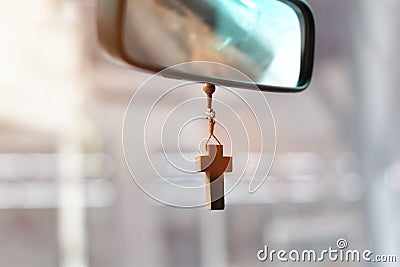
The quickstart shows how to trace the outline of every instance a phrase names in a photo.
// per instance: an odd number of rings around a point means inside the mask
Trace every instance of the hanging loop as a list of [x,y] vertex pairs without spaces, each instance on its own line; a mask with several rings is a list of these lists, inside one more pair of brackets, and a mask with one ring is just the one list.
[[205,145],[207,151],[207,145],[211,139],[212,137],[216,140],[219,145],[222,145],[218,138],[214,135],[214,133],[215,121],[213,120],[209,120],[209,136],[205,144]]

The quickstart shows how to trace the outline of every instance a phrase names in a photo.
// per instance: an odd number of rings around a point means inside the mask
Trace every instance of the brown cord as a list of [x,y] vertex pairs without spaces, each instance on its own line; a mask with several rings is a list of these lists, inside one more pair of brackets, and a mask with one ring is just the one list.
[[[206,93],[207,97],[207,107],[210,113],[212,110],[212,95],[215,91],[215,85],[207,83],[203,86],[203,91]],[[219,145],[222,145],[218,138],[214,135],[215,119],[214,121],[213,117],[209,117],[209,136],[205,144],[206,149],[207,151],[207,145],[212,137],[217,141]]]
[[214,135],[214,130],[215,122],[212,118],[210,121],[209,119],[209,136],[205,144],[206,151],[207,149],[207,145],[212,137],[217,141],[219,145],[222,145],[218,138]]
[[207,94],[207,107],[208,109],[212,109],[212,94]]

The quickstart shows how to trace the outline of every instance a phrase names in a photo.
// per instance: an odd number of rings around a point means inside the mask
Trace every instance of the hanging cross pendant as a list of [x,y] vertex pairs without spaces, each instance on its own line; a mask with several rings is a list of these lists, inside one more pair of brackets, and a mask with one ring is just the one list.
[[207,144],[207,155],[201,156],[197,156],[196,161],[196,166],[197,172],[205,172],[206,184],[206,208],[209,210],[222,210],[225,208],[224,193],[224,172],[232,172],[232,157],[223,157],[223,145]]
[[[215,85],[207,83],[202,87],[207,96],[207,108],[206,117],[209,122],[209,136],[206,142],[206,147],[207,155],[196,157],[196,168],[197,172],[205,172],[206,184],[206,208],[209,210],[222,210],[225,208],[224,193],[224,172],[232,172],[232,157],[223,157],[223,146],[216,136],[214,135],[215,117],[215,113],[212,107],[212,95],[215,91]],[[212,136],[218,143],[218,145],[212,144],[208,144]]]

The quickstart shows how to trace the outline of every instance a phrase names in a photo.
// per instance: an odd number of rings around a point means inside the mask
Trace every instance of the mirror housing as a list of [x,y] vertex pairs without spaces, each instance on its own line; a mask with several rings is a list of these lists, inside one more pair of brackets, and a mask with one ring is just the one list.
[[[111,56],[140,69],[155,73],[176,64],[192,61],[210,61],[224,64],[234,67],[248,75],[257,85],[260,90],[274,92],[299,92],[307,88],[311,80],[314,58],[315,27],[312,11],[304,0],[266,0],[272,4],[283,6],[298,17],[298,49],[290,42],[285,40],[275,44],[275,47],[282,47],[282,43],[293,46],[280,53],[298,51],[298,59],[292,57],[275,64],[280,66],[278,74],[285,79],[285,77],[292,76],[290,83],[278,82],[268,79],[269,73],[265,72],[263,78],[268,78],[263,80],[252,71],[250,64],[246,64],[249,60],[237,64],[234,60],[244,54],[247,58],[260,59],[271,62],[267,57],[276,52],[271,49],[261,40],[258,46],[254,46],[254,39],[252,47],[244,52],[242,42],[249,47],[248,42],[250,34],[246,35],[247,40],[239,40],[241,45],[235,44],[212,52],[224,60],[219,60],[201,55],[196,58],[179,56],[179,60],[175,60],[175,55],[178,59],[178,54],[173,54],[170,62],[161,57],[150,59],[149,54],[140,55],[140,48],[146,48],[146,43],[140,44],[142,38],[133,38],[138,36],[130,28],[132,23],[136,23],[137,29],[143,29],[143,36],[147,37],[147,21],[135,22],[131,20],[142,13],[135,14],[134,4],[138,6],[139,0],[98,0],[98,36],[100,43]],[[203,72],[203,70],[178,70],[173,68],[167,77],[218,84],[231,87],[254,88],[254,84],[236,80],[232,77]],[[196,9],[191,9],[198,13],[193,17],[213,30],[211,36],[221,41],[221,33],[215,28],[209,27],[209,18],[204,18],[202,13]],[[270,28],[273,29],[284,23],[287,18],[275,16],[274,23]],[[232,13],[219,20],[225,24],[233,23]],[[227,49],[236,50],[232,55],[233,61],[225,61]],[[164,24],[160,22],[158,28],[152,28],[165,34]],[[297,70],[288,75],[285,71],[298,65]],[[202,3],[209,3],[224,2],[224,0],[209,2],[211,0],[196,0]],[[271,43],[278,39],[281,32],[277,30],[277,35],[271,39]],[[189,5],[183,0],[174,0],[182,5]],[[258,69],[264,72],[268,67],[259,65]],[[265,37],[258,33],[254,33],[255,39]],[[159,40],[149,40],[153,43],[163,45]],[[198,25],[188,30],[192,31],[199,29]],[[209,51],[211,47],[205,47],[200,44],[203,49]],[[218,8],[209,4],[208,11],[212,8]],[[153,16],[157,19],[159,15],[154,12]],[[243,34],[237,34],[238,39],[242,38]],[[263,31],[263,27],[258,27],[257,31]],[[189,16],[184,16],[185,24]],[[174,42],[175,35],[169,39]],[[258,25],[266,26],[256,21]],[[138,23],[145,23],[145,27]],[[188,38],[180,38],[186,41]],[[272,17],[276,13],[272,12]]]

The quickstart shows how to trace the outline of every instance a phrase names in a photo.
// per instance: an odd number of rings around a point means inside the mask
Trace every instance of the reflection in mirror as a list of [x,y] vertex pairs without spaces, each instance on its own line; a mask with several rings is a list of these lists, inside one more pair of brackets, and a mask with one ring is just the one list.
[[[299,79],[301,59],[301,29],[299,17],[292,7],[278,0],[198,0],[194,1],[174,0],[127,0],[127,12],[124,27],[124,46],[127,56],[140,67],[155,70],[190,61],[210,61],[229,65],[243,72],[258,84],[287,87],[295,87]],[[218,73],[212,69],[202,69],[184,70],[185,72],[225,79],[237,80],[228,73]]]

